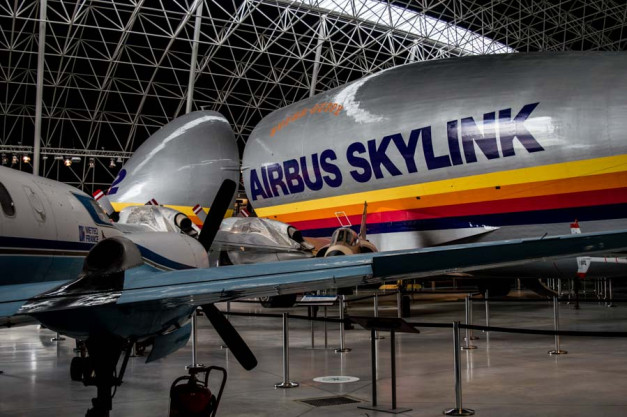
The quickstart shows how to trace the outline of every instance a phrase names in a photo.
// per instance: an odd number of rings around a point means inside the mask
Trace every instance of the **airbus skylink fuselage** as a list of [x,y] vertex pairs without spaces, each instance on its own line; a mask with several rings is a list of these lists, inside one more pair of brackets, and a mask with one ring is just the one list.
[[244,183],[257,215],[292,224],[308,237],[329,236],[336,227],[349,223],[356,229],[364,200],[368,203],[368,237],[382,251],[440,245],[455,241],[484,241],[568,233],[569,224],[578,218],[588,232],[627,228],[627,72],[627,53],[566,53],[562,54],[517,54],[458,58],[409,64],[386,70],[275,111],[260,122],[249,137],[243,157]]

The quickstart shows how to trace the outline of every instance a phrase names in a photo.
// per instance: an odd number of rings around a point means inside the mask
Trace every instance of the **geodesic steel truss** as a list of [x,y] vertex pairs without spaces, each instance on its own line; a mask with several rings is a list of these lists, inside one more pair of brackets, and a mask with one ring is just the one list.
[[[43,83],[37,84],[37,64],[41,6],[46,0],[5,0],[0,3],[0,110],[3,115],[0,148],[9,157],[28,152],[34,141],[37,90],[42,92],[41,143],[43,157],[42,174],[91,190],[110,183],[120,165],[112,166],[111,159],[126,158],[156,129],[185,112],[197,16],[201,14],[197,62],[194,68],[193,109],[207,108],[224,114],[233,126],[241,150],[257,122],[273,110],[309,96],[311,88],[318,93],[383,69],[412,61],[473,54],[506,52],[516,50],[565,49],[624,49],[622,36],[627,8],[607,0],[594,0],[595,7],[567,7],[581,2],[562,1],[555,7],[551,2],[457,1],[300,0],[214,0],[46,1]],[[70,149],[76,149],[83,159],[69,168],[60,166]],[[95,157],[95,163],[88,164],[89,157]],[[497,42],[480,35],[491,35]],[[20,167],[28,171],[29,163]]]

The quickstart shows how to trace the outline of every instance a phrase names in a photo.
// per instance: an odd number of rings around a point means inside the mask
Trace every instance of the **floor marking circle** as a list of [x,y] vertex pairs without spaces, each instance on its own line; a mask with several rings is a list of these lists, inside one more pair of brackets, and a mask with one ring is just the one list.
[[322,377],[317,377],[312,380],[316,382],[327,383],[335,384],[344,383],[356,382],[360,380],[358,377],[346,376],[324,376]]

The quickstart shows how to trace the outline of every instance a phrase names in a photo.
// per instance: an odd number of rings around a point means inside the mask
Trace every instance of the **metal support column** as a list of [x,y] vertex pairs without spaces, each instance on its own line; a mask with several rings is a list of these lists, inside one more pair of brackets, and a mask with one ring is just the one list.
[[275,384],[275,388],[294,388],[299,386],[299,383],[290,381],[289,374],[289,312],[284,312],[282,316],[283,322],[283,382]]
[[324,319],[325,319],[323,323],[324,325],[324,348],[327,349],[328,347],[328,337],[327,320],[326,322],[327,316],[327,306],[324,306],[323,315]]
[[[373,308],[374,310],[374,316],[375,318],[379,317],[379,304],[378,293],[375,292],[373,300],[374,304]],[[378,331],[374,331],[373,335],[375,339],[384,339],[384,336],[381,336]]]
[[[559,331],[559,304],[558,297],[554,295],[553,300],[554,322],[554,329],[556,332]],[[548,352],[551,355],[558,355],[567,353],[568,352],[560,349],[560,337],[556,333],[555,338],[555,349]]]
[[340,327],[340,348],[334,350],[337,353],[341,353],[350,352],[351,350],[350,348],[346,348],[345,343],[344,316],[345,296],[341,295],[339,298],[339,305]]
[[[490,326],[490,321],[489,302],[489,290],[486,289],[485,292],[484,296],[485,312],[485,326],[488,327]],[[487,332],[489,331],[484,331]]]
[[320,16],[320,20],[318,34],[318,40],[316,50],[314,63],[310,88],[310,97],[315,96],[315,90],[319,71],[322,48],[326,34],[326,23],[327,15],[324,14]]
[[[470,306],[470,294],[467,294],[465,298],[465,324],[468,325],[470,324],[470,313],[471,315]],[[478,347],[470,344],[471,338],[471,333],[468,328],[466,328],[465,345],[461,347],[461,349],[466,350],[476,349]]]
[[[473,302],[472,295],[468,293],[468,297],[469,303],[468,301],[469,315],[469,322],[466,324],[472,325],[473,323]],[[471,329],[467,329],[469,330],[469,334],[470,340],[477,340],[480,338],[478,337],[473,335],[473,330]]]
[[203,1],[199,1],[197,6],[192,51],[189,73],[186,108],[186,113],[190,113],[192,110],[193,96],[195,81],[198,51],[200,32],[201,32],[202,18]]
[[38,57],[36,92],[34,138],[33,159],[32,157],[33,167],[33,174],[37,177],[39,174],[39,164],[40,158],[41,136],[42,115],[43,97],[43,92],[45,56],[46,23],[47,15],[47,0],[40,0],[39,40]]
[[464,409],[462,403],[462,383],[461,376],[460,353],[460,342],[459,321],[455,321],[453,324],[454,346],[454,361],[455,383],[456,404],[454,409],[448,409],[443,411],[444,415],[457,416],[467,416],[474,415],[475,411],[471,409]]
[[201,368],[205,366],[198,363],[197,358],[197,312],[195,308],[191,317],[191,335],[190,337],[191,341],[192,361],[191,365],[186,366],[186,369],[197,368]]
[[605,305],[608,307],[615,307],[615,305],[613,303],[613,295],[612,280],[611,277],[608,281],[609,296],[608,303]]

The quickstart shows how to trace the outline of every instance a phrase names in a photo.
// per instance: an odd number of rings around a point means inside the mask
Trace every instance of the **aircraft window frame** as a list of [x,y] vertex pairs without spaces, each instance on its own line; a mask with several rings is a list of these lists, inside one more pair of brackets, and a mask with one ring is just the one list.
[[12,198],[8,190],[1,181],[0,184],[0,206],[2,206],[2,210],[6,216],[11,217],[15,217],[15,206]]

